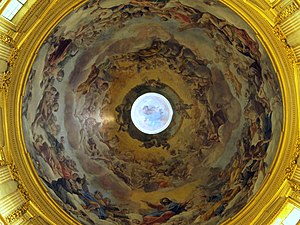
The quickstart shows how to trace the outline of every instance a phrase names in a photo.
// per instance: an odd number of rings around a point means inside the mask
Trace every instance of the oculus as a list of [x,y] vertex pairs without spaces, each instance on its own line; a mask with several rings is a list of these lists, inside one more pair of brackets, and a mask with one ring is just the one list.
[[131,118],[135,126],[141,131],[147,134],[156,134],[161,132],[165,130],[170,124],[172,120],[173,110],[170,103],[163,95],[156,93],[147,93],[138,97],[135,101],[132,106],[131,113]]

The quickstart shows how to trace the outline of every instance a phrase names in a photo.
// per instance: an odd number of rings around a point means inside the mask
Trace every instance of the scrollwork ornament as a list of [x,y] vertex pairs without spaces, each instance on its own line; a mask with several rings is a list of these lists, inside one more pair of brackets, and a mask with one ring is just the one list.
[[290,184],[291,189],[296,192],[300,193],[300,185],[292,182]]
[[20,176],[17,168],[14,164],[10,164],[10,170],[13,180],[18,182],[18,184],[20,180]]
[[29,193],[22,183],[20,177],[20,175],[17,168],[14,164],[10,164],[10,170],[13,180],[17,182],[18,183],[17,188],[20,193],[26,202],[31,200],[30,199]]
[[288,180],[292,180],[292,176],[296,168],[300,153],[300,137],[298,137],[295,147],[295,151],[293,155],[292,161],[290,162],[290,166],[285,169],[285,178]]
[[273,27],[273,32],[276,37],[280,40],[284,47],[287,53],[287,56],[289,60],[293,63],[297,63],[297,61],[298,61],[295,53],[289,44],[288,44],[286,36],[278,24]]
[[5,90],[3,91],[7,92],[9,84],[10,84],[11,80],[11,72],[9,71],[5,71],[4,73],[0,74],[0,90]]
[[285,34],[284,34],[279,25],[275,25],[273,28],[273,32],[274,34],[281,42],[286,43],[287,43]]
[[283,10],[278,16],[277,19],[278,23],[279,23],[283,20],[287,18],[297,11],[299,8],[298,4],[295,2],[293,2],[285,8]]
[[0,147],[0,166],[5,166],[6,164],[5,156],[4,155],[3,149],[4,148]]
[[29,193],[28,192],[24,187],[23,185],[19,183],[17,187],[19,191],[23,197],[26,201],[30,201]]
[[18,57],[19,51],[19,49],[17,48],[12,48],[12,50],[10,56],[8,60],[8,64],[10,68],[13,68],[15,66],[15,62]]
[[289,60],[293,63],[297,63],[298,61],[295,53],[292,48],[288,45],[286,45],[285,48],[287,52],[287,56]]
[[0,34],[0,41],[6,44],[11,46],[11,48],[14,44],[14,40],[12,38],[5,34],[1,33]]
[[0,166],[5,166],[6,164],[6,163],[2,158],[0,161]]
[[6,217],[6,221],[9,223],[10,223],[16,220],[22,216],[27,212],[29,206],[29,202],[24,203],[21,207],[20,207],[17,209],[11,214]]

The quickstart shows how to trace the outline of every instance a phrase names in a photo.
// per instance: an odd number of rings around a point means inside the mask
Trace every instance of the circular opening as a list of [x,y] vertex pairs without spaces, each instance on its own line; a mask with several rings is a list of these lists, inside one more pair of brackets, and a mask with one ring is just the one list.
[[169,101],[161,94],[149,92],[138,97],[135,101],[132,106],[131,113],[131,118],[133,123],[136,127],[138,129],[142,132],[148,134],[155,134],[159,133],[163,131],[168,127],[172,120],[173,110]]

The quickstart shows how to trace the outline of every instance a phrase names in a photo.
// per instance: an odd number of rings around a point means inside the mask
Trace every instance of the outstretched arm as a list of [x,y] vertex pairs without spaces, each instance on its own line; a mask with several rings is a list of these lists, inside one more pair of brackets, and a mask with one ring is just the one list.
[[147,201],[142,200],[142,202],[146,203],[148,206],[154,209],[156,209],[161,210],[165,208],[161,205],[157,205]]

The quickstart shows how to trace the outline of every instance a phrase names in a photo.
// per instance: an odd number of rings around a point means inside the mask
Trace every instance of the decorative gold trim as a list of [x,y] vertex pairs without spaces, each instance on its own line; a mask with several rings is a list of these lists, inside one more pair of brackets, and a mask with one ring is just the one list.
[[12,177],[13,180],[18,182],[19,180],[20,182],[20,177],[19,173],[15,164],[10,164],[9,166]]
[[287,44],[286,36],[285,35],[279,25],[278,24],[274,26],[273,31],[274,35],[282,42],[285,44]]
[[13,47],[15,42],[14,41],[12,38],[5,34],[1,33],[0,34],[0,41],[4,43],[9,45],[9,46]]
[[285,48],[287,55],[288,58],[293,64],[298,62],[296,55],[293,50],[291,46],[288,44],[286,35],[284,33],[278,24],[273,27],[273,32],[276,37],[280,40],[283,45],[284,49]]
[[[266,217],[266,213],[273,212],[274,201],[283,196],[287,196],[291,189],[285,178],[285,170],[289,165],[294,152],[294,144],[297,140],[299,117],[297,106],[297,96],[295,86],[296,85],[294,72],[295,58],[292,48],[288,44],[286,38],[279,25],[276,28],[270,20],[264,20],[265,16],[261,14],[258,10],[254,10],[246,6],[243,1],[221,0],[227,5],[241,16],[254,30],[267,51],[280,81],[284,108],[284,119],[281,140],[273,163],[265,182],[257,193],[239,213],[232,218],[225,222],[225,224],[239,225],[248,224],[269,224],[270,220],[269,216]],[[288,59],[288,54],[290,55]]]
[[294,1],[287,6],[280,12],[276,18],[276,22],[279,23],[285,19],[289,17],[296,12],[299,8],[299,6],[297,2]]
[[5,71],[5,72],[0,74],[0,91],[3,90],[1,91],[7,92],[8,90],[9,85],[11,82],[11,71]]
[[3,90],[1,91],[7,92],[10,84],[11,83],[12,69],[14,68],[16,60],[17,60],[19,53],[19,49],[13,47],[9,58],[8,61],[8,68],[6,72],[0,73],[0,91]]
[[285,178],[288,180],[292,180],[292,177],[295,171],[300,154],[300,137],[298,137],[298,138],[295,145],[295,153],[294,151],[293,157],[290,163],[289,168],[288,166],[285,170]]
[[10,56],[8,60],[8,64],[10,68],[13,68],[15,65],[15,63],[18,57],[19,53],[19,49],[14,47],[14,49],[13,47],[10,55]]
[[24,215],[28,210],[29,204],[27,201],[26,203],[25,203],[20,207],[17,209],[11,214],[6,217],[6,221],[9,223],[12,223],[13,222]]
[[[15,38],[17,46],[22,47],[21,49],[14,48],[9,61],[9,73],[13,73],[6,87],[6,92],[8,88],[9,95],[6,108],[8,117],[7,119],[8,143],[11,147],[12,158],[16,165],[12,164],[10,165],[12,176],[21,186],[18,185],[18,189],[26,201],[25,206],[30,201],[37,214],[55,224],[79,224],[64,212],[50,196],[39,179],[30,159],[26,152],[22,135],[22,130],[20,114],[20,99],[22,95],[28,74],[29,69],[44,38],[49,33],[49,29],[53,28],[64,16],[85,1],[79,0],[71,2],[66,0],[55,1],[47,6],[47,12],[41,15],[34,11],[35,8],[29,9],[32,13],[18,29],[18,36]],[[264,20],[264,15],[260,16],[258,12],[252,9],[244,1],[222,0],[229,4],[233,10],[241,15],[254,28],[265,47],[269,53],[275,69],[278,73],[281,82],[285,107],[285,117],[283,133],[279,153],[276,157],[277,163],[273,166],[263,187],[255,197],[249,203],[245,209],[227,223],[230,224],[249,224],[253,223],[262,224],[257,222],[262,214],[274,201],[280,190],[280,186],[283,182],[287,182],[286,173],[292,177],[297,158],[293,156],[293,147],[291,147],[296,139],[298,118],[295,101],[294,78],[290,68],[295,61],[293,49],[288,45],[286,37],[279,26],[274,28]],[[23,26],[30,27],[32,22],[35,22],[34,27],[28,31]],[[29,19],[35,17],[39,19],[33,20],[28,24]],[[289,54],[290,62],[285,58]],[[276,35],[277,39],[272,35],[272,31]],[[299,156],[299,149],[296,147],[298,153],[297,157]],[[25,187],[30,188],[28,193]],[[284,171],[287,166],[288,172]],[[18,172],[16,164],[20,170]],[[256,207],[260,205],[263,207]]]
[[26,189],[21,180],[21,178],[18,170],[15,164],[10,164],[9,167],[11,173],[12,179],[18,183],[17,188],[19,192],[27,203],[28,202],[31,200],[30,197],[28,190]]
[[[15,180],[22,179],[20,188],[24,188],[25,192],[23,194],[24,199],[29,199],[30,203],[30,210],[34,208],[35,214],[39,215],[50,224],[79,224],[81,223],[65,212],[59,204],[53,199],[40,179],[26,150],[22,134],[22,127],[20,123],[21,119],[20,109],[21,105],[21,97],[25,89],[26,80],[37,51],[53,27],[68,14],[73,11],[87,1],[85,0],[78,0],[71,3],[68,1],[57,1],[49,4],[40,16],[38,22],[32,19],[37,13],[41,13],[41,10],[30,9],[29,13],[33,12],[31,17],[27,18],[30,21],[20,22],[23,26],[18,26],[18,34],[15,38],[17,47],[15,47],[9,61],[10,71],[12,70],[11,83],[8,90],[7,107],[6,105],[8,116],[7,120],[9,129],[7,131],[9,139],[8,142],[12,156],[12,161],[16,163],[11,165],[12,173]],[[18,76],[13,75],[18,73]],[[35,7],[39,6],[35,4]]]
[[29,194],[27,190],[24,186],[23,184],[19,183],[17,187],[17,189],[18,189],[20,193],[26,201],[30,201],[30,199]]
[[290,185],[291,189],[296,192],[299,192],[300,194],[300,185],[293,182],[291,182]]
[[[24,204],[23,202],[22,206],[17,209],[12,213],[5,218],[5,219],[7,223],[11,223],[23,216],[28,210],[31,199],[28,191],[25,187],[21,181],[21,178],[18,170],[15,164],[9,164],[9,170],[11,174],[12,179],[16,182],[17,182],[17,189],[19,193],[23,198],[24,200]],[[3,149],[1,148],[0,148],[1,151]],[[6,162],[4,161],[3,161],[4,163]]]
[[0,166],[5,166],[6,165],[6,161],[3,149],[3,147],[0,147]]

